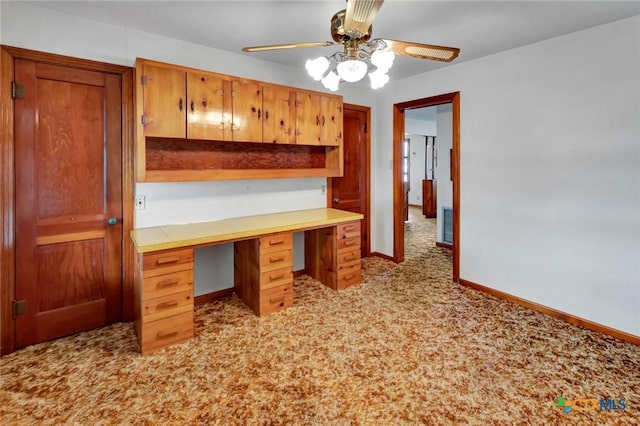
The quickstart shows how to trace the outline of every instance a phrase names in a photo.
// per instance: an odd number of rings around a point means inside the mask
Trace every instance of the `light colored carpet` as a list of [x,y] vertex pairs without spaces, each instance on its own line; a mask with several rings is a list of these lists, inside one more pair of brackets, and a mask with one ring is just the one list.
[[[139,356],[132,324],[122,323],[26,348],[1,359],[0,415],[2,425],[67,424],[92,425],[187,424],[256,425],[285,424],[298,425],[495,424],[500,425],[597,424],[636,425],[640,423],[640,348],[451,283],[451,265],[448,251],[433,247],[434,220],[412,221],[407,239],[407,261],[399,266],[378,258],[363,259],[364,283],[337,293],[305,276],[295,281],[294,307],[259,319],[234,296],[196,308],[196,339],[147,357]],[[554,405],[559,398],[626,398],[625,411],[573,410],[566,414]]]

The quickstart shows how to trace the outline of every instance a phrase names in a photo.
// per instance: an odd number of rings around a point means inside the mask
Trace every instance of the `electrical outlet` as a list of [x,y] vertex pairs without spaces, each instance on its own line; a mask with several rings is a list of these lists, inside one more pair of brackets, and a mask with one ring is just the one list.
[[134,209],[137,210],[145,209],[145,196],[143,195],[139,195],[141,196],[135,196],[134,201]]
[[326,192],[326,185],[321,185],[321,193],[323,196]]

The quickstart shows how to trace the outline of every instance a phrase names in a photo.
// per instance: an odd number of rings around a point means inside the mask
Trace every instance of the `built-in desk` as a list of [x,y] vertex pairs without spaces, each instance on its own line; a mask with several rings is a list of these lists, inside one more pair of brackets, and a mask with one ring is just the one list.
[[188,340],[194,336],[194,304],[194,247],[234,242],[234,291],[258,316],[285,309],[293,304],[293,232],[305,231],[305,270],[309,275],[335,290],[341,289],[360,282],[360,221],[364,215],[328,208],[323,208],[176,225],[138,229],[131,232],[131,238],[136,250],[136,260],[134,293],[135,301],[135,327],[142,354],[148,354],[167,346]]

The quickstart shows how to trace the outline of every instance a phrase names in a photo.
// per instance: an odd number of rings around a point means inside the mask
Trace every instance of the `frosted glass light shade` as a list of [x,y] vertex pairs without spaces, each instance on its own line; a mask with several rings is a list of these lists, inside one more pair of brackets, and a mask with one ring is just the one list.
[[315,59],[308,59],[305,64],[305,67],[308,73],[314,80],[318,81],[322,79],[324,74],[329,67],[329,60],[325,57],[319,57]]
[[376,66],[379,71],[386,73],[391,67],[395,59],[395,55],[392,51],[388,50],[375,50],[371,55],[371,60],[372,64]]
[[337,65],[337,72],[340,77],[344,80],[348,82],[355,82],[360,80],[364,77],[367,72],[368,67],[366,63],[362,61],[358,60],[354,60],[350,59],[342,62]]
[[370,83],[371,81],[371,86],[373,89],[377,89],[383,87],[389,80],[389,76],[385,73],[379,70],[369,73]]
[[332,71],[330,71],[322,80],[324,87],[331,91],[337,91],[339,87],[340,79],[340,78],[337,74]]

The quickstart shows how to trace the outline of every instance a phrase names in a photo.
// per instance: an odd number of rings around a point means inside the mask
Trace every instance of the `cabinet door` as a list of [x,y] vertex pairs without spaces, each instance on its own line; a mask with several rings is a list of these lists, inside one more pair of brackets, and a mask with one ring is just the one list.
[[294,143],[294,138],[292,135],[292,130],[295,126],[295,115],[291,113],[291,102],[292,92],[287,88],[265,85],[263,87],[263,142],[268,143]]
[[342,99],[338,97],[330,96],[321,96],[321,136],[320,143],[324,145],[339,146],[342,142],[343,122]]
[[144,64],[142,77],[144,129],[144,137],[181,138],[186,138],[186,80],[184,71]]
[[[187,107],[187,138],[192,139],[221,140],[231,140],[231,130],[229,124],[231,111],[226,111],[224,99],[224,80],[214,76],[189,72],[187,75],[187,90],[189,103]],[[230,96],[229,92],[226,96]]]
[[296,92],[296,101],[295,105],[296,113],[296,127],[295,138],[296,144],[315,145],[319,145],[321,136],[320,115],[320,96],[315,94],[299,92]]
[[232,85],[233,89],[232,96],[233,103],[232,132],[233,141],[244,142],[262,142],[262,87],[261,83],[253,81],[233,81]]

